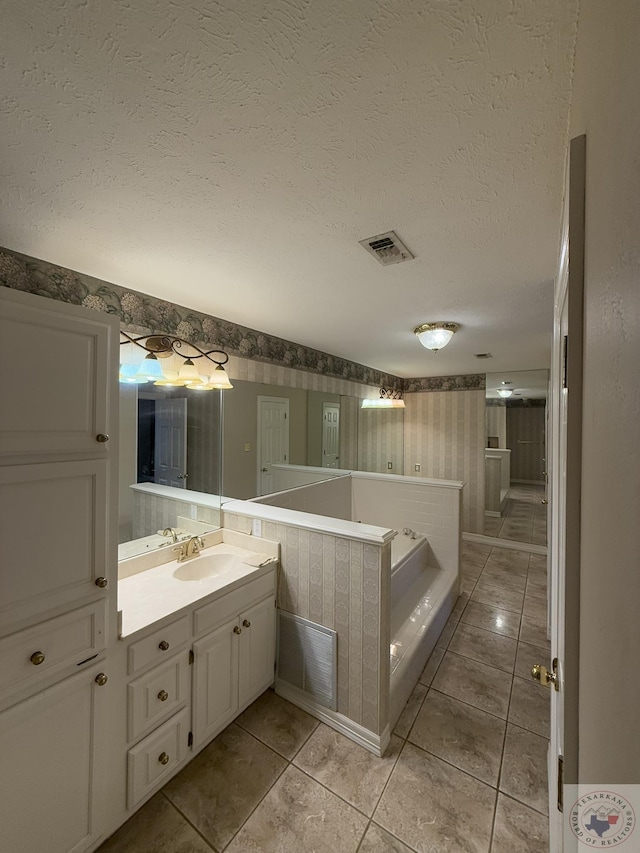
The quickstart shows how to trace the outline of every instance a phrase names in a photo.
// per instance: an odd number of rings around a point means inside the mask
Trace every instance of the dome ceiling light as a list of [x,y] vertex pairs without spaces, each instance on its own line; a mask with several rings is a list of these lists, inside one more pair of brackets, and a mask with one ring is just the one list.
[[449,343],[454,334],[459,328],[459,324],[448,322],[435,322],[433,323],[425,323],[415,328],[414,332],[423,346],[431,351],[436,352],[441,349]]
[[505,399],[509,397],[513,394],[513,389],[504,386],[512,385],[511,381],[502,381],[501,384],[503,387],[497,389],[497,393],[500,397]]

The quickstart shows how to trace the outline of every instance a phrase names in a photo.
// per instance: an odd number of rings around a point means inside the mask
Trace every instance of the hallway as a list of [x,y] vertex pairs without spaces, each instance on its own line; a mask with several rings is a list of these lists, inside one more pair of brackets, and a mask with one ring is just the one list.
[[268,690],[99,849],[101,853],[352,853],[548,853],[546,760],[549,731],[549,691],[530,680],[531,665],[549,658],[549,644],[546,638],[546,558],[512,550],[463,542],[463,593],[394,731],[386,755],[379,759]]
[[484,523],[484,535],[504,539],[514,540],[530,544],[547,545],[547,506],[541,502],[545,498],[546,488],[541,485],[514,483],[509,490],[505,509],[500,518],[485,516]]

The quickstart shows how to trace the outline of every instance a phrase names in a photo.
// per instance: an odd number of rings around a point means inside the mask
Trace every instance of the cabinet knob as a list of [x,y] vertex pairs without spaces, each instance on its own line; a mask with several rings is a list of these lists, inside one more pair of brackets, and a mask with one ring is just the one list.
[[102,589],[106,588],[108,584],[108,580],[104,577],[98,577],[95,581],[95,585],[100,588]]
[[30,657],[32,664],[36,666],[42,664],[45,660],[45,654],[40,651],[35,651]]
[[168,763],[170,759],[169,756],[166,752],[162,752],[158,758],[159,763],[163,765],[169,764]]
[[165,690],[161,690],[158,694],[158,699],[162,702],[168,701],[167,700],[169,695],[167,691]]
[[163,651],[165,651],[169,649],[169,643],[164,640],[159,643],[158,648]]
[[240,633],[241,635],[242,630],[239,626],[235,625],[233,631],[234,633],[239,635]]
[[109,441],[109,435],[100,433],[100,434],[96,435],[96,441],[100,443],[105,443]]
[[244,627],[248,628],[251,626],[251,622],[249,620],[245,619],[244,619],[242,624],[243,624]]
[[107,675],[104,673],[100,673],[95,677],[95,681],[98,686],[103,686],[107,683],[108,679]]

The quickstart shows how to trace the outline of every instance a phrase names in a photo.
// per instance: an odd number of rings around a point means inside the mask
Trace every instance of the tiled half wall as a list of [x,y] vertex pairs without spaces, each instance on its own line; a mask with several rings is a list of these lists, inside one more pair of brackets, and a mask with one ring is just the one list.
[[[377,545],[338,536],[311,531],[292,525],[262,521],[262,537],[281,543],[281,571],[278,589],[278,607],[334,630],[338,633],[338,713],[376,734],[383,734],[389,715],[390,545]],[[252,528],[253,518],[224,511],[224,527],[249,533]]]

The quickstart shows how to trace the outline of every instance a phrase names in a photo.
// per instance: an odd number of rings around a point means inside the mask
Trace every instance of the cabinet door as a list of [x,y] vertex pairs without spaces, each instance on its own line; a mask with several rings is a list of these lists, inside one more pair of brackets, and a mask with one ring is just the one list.
[[107,461],[99,458],[90,460],[0,467],[0,539],[6,546],[0,566],[0,631],[17,623],[34,623],[46,611],[64,604],[72,605],[107,595],[107,591],[102,585],[108,580],[107,503]]
[[243,613],[240,617],[241,632],[239,647],[239,707],[242,709],[272,684],[274,680],[276,611],[273,597],[269,597]]
[[194,644],[193,699],[193,724],[194,748],[211,738],[235,717],[238,709],[238,638],[234,630],[237,626],[237,618],[224,624],[219,628]]
[[72,853],[86,849],[92,836],[99,832],[93,807],[101,798],[95,784],[98,780],[94,753],[96,749],[96,714],[105,701],[106,688],[98,687],[94,680],[98,670],[94,669],[71,677],[0,714],[0,831],[2,849],[16,853],[33,853],[40,850],[49,853]]
[[0,288],[0,364],[6,365],[0,376],[0,455],[36,453],[107,453],[110,443],[97,441],[97,435],[109,435],[112,417],[111,406],[117,405],[116,366],[118,343],[118,320],[109,315],[41,297]]

